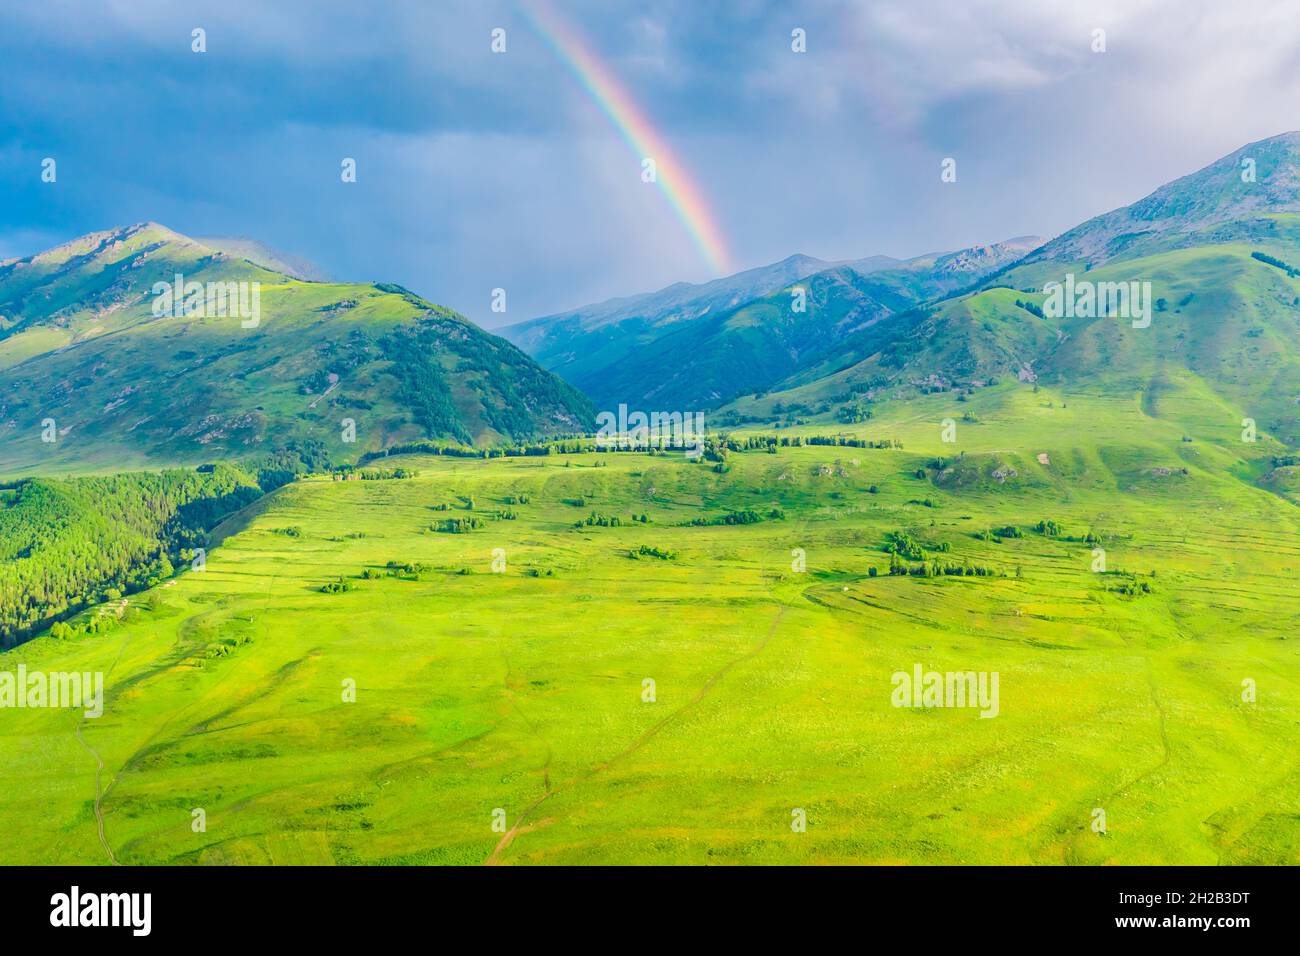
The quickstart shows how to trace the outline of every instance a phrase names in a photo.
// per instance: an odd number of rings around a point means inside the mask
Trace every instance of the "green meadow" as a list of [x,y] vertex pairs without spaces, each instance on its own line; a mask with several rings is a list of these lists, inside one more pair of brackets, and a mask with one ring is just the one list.
[[[6,667],[105,672],[105,716],[53,709],[1,710],[0,863],[538,864],[543,863],[1228,864],[1300,862],[1300,542],[1297,506],[1258,484],[1270,446],[1242,444],[1238,414],[1174,375],[1155,396],[1112,397],[1004,384],[956,404],[950,394],[901,403],[862,425],[779,429],[775,436],[841,433],[903,442],[901,450],[812,445],[730,452],[721,468],[674,453],[604,453],[479,460],[413,456],[383,461],[417,470],[416,478],[370,481],[298,480],[255,502],[216,529],[203,572],[187,571],[113,609],[123,622],[99,636],[40,637],[6,654]],[[973,708],[892,706],[892,676],[924,670],[998,673],[1000,704],[992,720]],[[990,575],[889,575],[894,535],[919,543],[928,559],[989,569]],[[956,442],[941,441],[942,419],[955,420]],[[762,520],[723,523],[749,511]]]

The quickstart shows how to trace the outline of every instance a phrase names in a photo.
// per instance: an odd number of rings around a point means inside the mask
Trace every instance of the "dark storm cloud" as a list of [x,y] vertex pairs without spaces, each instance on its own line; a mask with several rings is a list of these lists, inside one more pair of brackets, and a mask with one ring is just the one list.
[[[87,231],[153,218],[190,235],[245,234],[313,259],[339,278],[397,281],[490,325],[709,274],[659,190],[641,183],[635,157],[512,3],[134,2],[59,2],[0,8],[0,256],[26,254]],[[828,258],[915,254],[1032,232],[1051,233],[1138,196],[1247,142],[1295,127],[1297,42],[1286,4],[1155,2],[1074,3],[610,2],[555,2],[632,93],[697,179],[741,267],[803,252]],[[487,311],[492,287],[507,287],[511,311],[502,318]],[[509,53],[492,55],[488,33],[498,25],[508,30]],[[59,162],[56,186],[39,183],[41,158]],[[340,184],[339,162],[356,157],[360,181]],[[940,184],[939,161],[958,159],[958,183]],[[192,28],[207,29],[208,54],[190,52]],[[808,53],[790,52],[790,29],[807,30]],[[1091,52],[1092,30],[1107,30],[1107,53]]]

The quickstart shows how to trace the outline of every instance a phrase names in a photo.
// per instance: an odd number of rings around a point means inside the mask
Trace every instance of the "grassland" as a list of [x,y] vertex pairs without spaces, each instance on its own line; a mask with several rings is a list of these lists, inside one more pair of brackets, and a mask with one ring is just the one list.
[[[416,479],[355,482],[307,480],[281,488],[219,528],[206,568],[134,599],[124,622],[104,636],[66,641],[40,638],[6,655],[5,666],[106,672],[106,715],[94,720],[68,710],[0,710],[0,863],[1044,863],[1294,863],[1300,860],[1300,592],[1300,511],[1257,483],[1265,450],[1241,445],[1236,421],[1207,396],[1200,430],[1159,417],[1159,403],[1017,387],[987,389],[960,406],[949,396],[922,399],[845,433],[903,440],[904,450],[809,446],[730,454],[725,473],[676,455],[610,454],[486,460],[392,459],[419,470]],[[1001,713],[891,707],[891,675],[922,663],[927,670],[999,672]],[[999,577],[887,577],[886,535],[903,530],[945,558],[998,568]],[[1152,592],[1131,598],[1117,589],[1128,577],[1094,573],[1090,532],[1100,537],[1110,570],[1132,571]],[[744,509],[785,514],[748,525],[687,524]],[[483,518],[468,535],[434,530],[450,517]],[[621,517],[619,527],[574,526],[593,512]],[[956,444],[940,442],[941,418],[958,418]],[[1024,535],[986,541],[980,532],[1010,524]],[[1041,519],[1060,522],[1064,537],[1035,532]],[[1093,809],[1105,810],[1107,833],[1092,832]],[[806,811],[807,832],[791,830],[793,810]],[[352,589],[331,595],[320,588],[342,577]],[[1244,679],[1256,682],[1257,701],[1242,701]],[[206,830],[191,827],[194,808],[206,811]],[[389,576],[388,562],[425,567]],[[630,556],[646,544],[672,556]]]

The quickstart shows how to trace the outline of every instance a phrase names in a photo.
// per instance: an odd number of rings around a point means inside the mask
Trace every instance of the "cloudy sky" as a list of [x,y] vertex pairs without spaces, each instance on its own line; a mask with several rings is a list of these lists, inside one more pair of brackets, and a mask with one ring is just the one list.
[[[829,259],[914,255],[1032,233],[1050,236],[1258,139],[1300,127],[1300,2],[959,0],[897,2],[701,0],[393,0],[366,4],[336,0],[85,0],[3,1],[0,14],[0,258],[32,253],[88,231],[154,219],[189,235],[246,235],[312,260],[337,279],[399,282],[490,327],[595,301],[764,264],[798,252]],[[644,143],[663,151],[660,183],[642,182]],[[492,289],[507,289],[507,314],[490,312]],[[41,183],[43,158],[57,159],[57,183]],[[357,182],[340,182],[343,157],[357,160]],[[940,182],[943,158],[957,159],[957,182]],[[206,30],[207,53],[192,52],[193,29]],[[806,33],[806,53],[790,49],[795,28]],[[496,28],[505,30],[505,53],[491,50]],[[1105,52],[1094,52],[1096,30],[1105,30]]]

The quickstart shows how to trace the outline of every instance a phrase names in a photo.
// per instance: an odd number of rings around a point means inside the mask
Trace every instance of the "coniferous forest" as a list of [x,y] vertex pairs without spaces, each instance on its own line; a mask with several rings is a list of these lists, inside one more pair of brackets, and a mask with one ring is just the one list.
[[[174,469],[156,473],[133,473],[99,477],[25,479],[3,488],[0,512],[0,639],[7,645],[96,603],[118,599],[155,585],[171,575],[179,561],[188,559],[193,548],[203,546],[206,530],[262,494],[257,478],[234,466],[221,464],[193,470]],[[55,624],[54,631],[61,636],[68,625]]]

